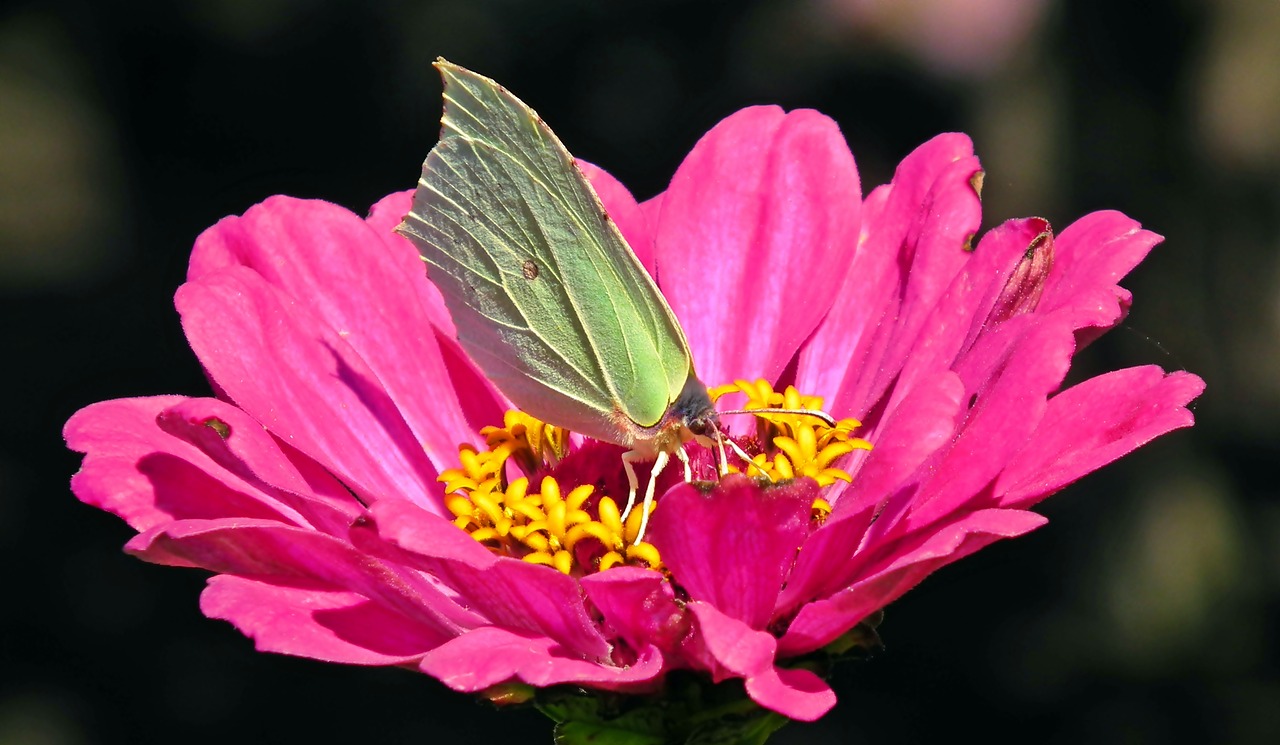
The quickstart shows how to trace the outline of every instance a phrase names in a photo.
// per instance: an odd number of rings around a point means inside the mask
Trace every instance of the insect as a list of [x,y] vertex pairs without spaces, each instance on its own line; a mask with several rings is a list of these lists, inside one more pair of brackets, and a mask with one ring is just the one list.
[[721,435],[717,412],[694,368],[689,346],[677,319],[566,148],[536,113],[496,82],[440,58],[435,64],[445,82],[441,137],[426,159],[409,214],[397,229],[416,245],[453,318],[461,345],[491,381],[519,408],[546,422],[628,448],[622,457],[630,488],[624,519],[635,503],[639,485],[634,463],[654,460],[644,497],[640,538],[644,532],[657,478],[673,455],[684,464],[686,482],[693,478],[683,444],[693,438],[719,446],[720,475],[727,473],[724,442],[749,461],[737,444]]

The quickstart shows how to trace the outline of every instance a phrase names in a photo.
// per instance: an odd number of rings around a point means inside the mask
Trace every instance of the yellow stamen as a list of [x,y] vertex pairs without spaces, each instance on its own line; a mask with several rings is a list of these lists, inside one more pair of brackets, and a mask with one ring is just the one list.
[[567,429],[549,425],[521,411],[509,410],[504,415],[504,427],[484,427],[481,431],[491,452],[498,454],[503,462],[508,458],[513,458],[524,474],[532,476],[544,465],[553,466],[564,456],[568,444]]
[[[610,495],[596,494],[593,485],[580,485],[565,494],[554,476],[542,476],[537,489],[530,492],[530,478],[545,473],[566,455],[569,433],[516,410],[505,414],[503,427],[484,427],[485,451],[466,444],[459,448],[459,468],[445,470],[438,479],[445,484],[445,506],[457,526],[496,553],[551,567],[565,574],[578,576],[627,564],[663,570],[660,554],[652,544],[636,541],[643,515],[641,510],[633,510],[624,524],[616,500]],[[775,482],[806,475],[823,487],[851,479],[850,473],[832,465],[855,450],[872,448],[869,442],[851,435],[861,425],[856,419],[843,419],[830,426],[821,418],[805,414],[757,413],[757,439],[766,447],[742,467],[749,473]],[[708,390],[713,401],[735,391],[748,397],[743,409],[779,408],[822,411],[822,398],[803,395],[792,386],[776,392],[766,380],[740,381]],[[812,506],[811,519],[818,525],[831,513],[831,504],[819,497]],[[506,465],[513,461],[525,475],[508,482]]]
[[[861,424],[855,418],[840,419],[833,428],[818,418],[803,414],[775,413],[757,414],[757,436],[761,441],[770,443],[776,450],[772,459],[758,455],[749,466],[777,481],[804,475],[813,478],[824,488],[839,480],[848,482],[853,479],[848,472],[830,465],[839,458],[857,449],[871,449],[870,442],[850,436]],[[755,381],[737,380],[732,386],[721,386],[715,389],[715,399],[734,391],[745,394],[748,399],[741,409],[779,408],[821,411],[824,403],[821,397],[803,395],[792,385],[781,392],[775,391],[767,381],[759,379]]]

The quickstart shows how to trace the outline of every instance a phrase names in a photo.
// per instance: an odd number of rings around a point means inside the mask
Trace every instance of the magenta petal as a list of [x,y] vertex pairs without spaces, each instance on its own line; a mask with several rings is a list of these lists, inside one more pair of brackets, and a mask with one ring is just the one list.
[[928,457],[947,444],[953,437],[963,412],[964,387],[956,373],[946,371],[937,373],[912,390],[892,411],[881,418],[875,430],[864,435],[874,444],[859,468],[852,483],[842,492],[833,510],[833,516],[837,517],[881,504],[885,498],[910,477]]
[[861,241],[850,272],[827,318],[806,343],[797,369],[797,384],[803,390],[824,396],[832,409],[863,417],[897,375],[936,302],[972,254],[964,249],[980,224],[981,208],[972,180],[981,169],[968,138],[959,134],[940,135],[916,149],[899,165],[891,185],[873,191],[864,210]]
[[814,111],[800,110],[787,113],[776,107],[755,107],[732,114],[704,136],[681,165],[664,195],[654,229],[659,283],[688,337],[701,378],[714,384],[741,378],[776,378],[831,305],[857,244],[861,200],[858,174],[851,154],[835,123]]
[[677,603],[670,583],[659,573],[651,570],[619,565],[611,570],[582,577],[581,584],[588,598],[602,616],[605,626],[636,650],[652,645],[664,650],[672,650],[685,632],[685,615]]
[[206,616],[231,622],[243,633],[253,639],[257,650],[306,657],[325,661],[364,665],[396,665],[416,663],[425,652],[446,641],[449,637],[355,593],[319,586],[291,586],[226,575],[211,577],[201,597],[201,610]]
[[1026,447],[1009,465],[998,481],[995,495],[1000,506],[1026,508],[1080,477],[1099,468],[1167,432],[1193,424],[1193,415],[1184,407],[1204,390],[1204,382],[1196,376],[1183,372],[1167,374],[1154,365],[1116,371],[1084,381],[1052,398],[1044,417]]
[[138,460],[152,452],[178,451],[180,459],[196,452],[194,448],[175,440],[154,425],[156,414],[164,408],[184,400],[178,396],[159,396],[147,398],[121,399],[92,404],[76,412],[64,426],[63,435],[70,449],[86,454],[83,464],[71,481],[71,489],[82,502],[119,516],[136,530],[142,531],[190,514],[204,505],[198,494],[191,506],[157,503],[155,485],[138,472]]
[[[347,209],[322,201],[274,197],[248,210],[243,217],[227,217],[198,237],[187,276],[190,284],[212,281],[211,274],[239,266],[248,268],[274,289],[293,314],[303,305],[312,323],[325,334],[341,340],[391,402],[438,469],[455,462],[457,442],[471,431],[449,381],[431,323],[439,311],[421,259],[408,241],[392,233],[379,232]],[[236,383],[213,376],[242,405],[241,396],[225,387]],[[201,356],[208,370],[212,361]]]
[[188,399],[161,412],[156,418],[156,424],[165,431],[192,444],[221,467],[261,491],[263,500],[290,517],[292,523],[309,526],[330,534],[344,531],[362,510],[350,493],[322,469],[315,469],[304,475],[282,451],[275,440],[258,424],[236,407],[215,399]]
[[569,653],[551,639],[536,634],[520,633],[494,627],[476,629],[453,640],[426,654],[421,663],[421,669],[455,690],[466,692],[480,691],[515,679],[537,687],[571,683],[582,684],[607,690],[632,689],[655,679],[662,670],[662,658],[653,647],[645,649],[633,663],[623,666],[588,661]]
[[605,170],[591,163],[578,159],[576,163],[590,182],[610,217],[617,226],[630,247],[650,275],[656,279],[656,259],[649,220],[631,193],[624,185]]
[[191,400],[173,397],[110,400],[84,408],[69,420],[63,432],[70,448],[86,453],[82,468],[72,479],[72,490],[80,500],[116,514],[138,531],[150,530],[183,519],[242,517],[289,523],[298,516],[261,487],[232,474],[191,444],[166,433],[156,423],[157,416],[164,410]]
[[[242,267],[231,267],[186,283],[178,292],[176,302],[190,343],[213,380],[236,404],[269,430],[317,460],[367,501],[388,497],[414,498],[433,505],[438,498],[437,471],[376,377],[343,339],[253,272]],[[461,435],[462,431],[448,431],[449,438]]]
[[827,713],[836,704],[836,696],[828,684],[815,673],[803,668],[792,669],[772,667],[744,680],[745,689],[749,697],[758,704],[797,721],[815,721]]
[[651,520],[649,540],[658,548],[676,583],[685,589],[691,599],[709,602],[727,615],[759,630],[771,621],[775,604],[799,547],[809,531],[809,513],[818,489],[811,479],[797,479],[784,486],[763,489],[742,475],[729,475],[705,496],[688,483],[672,488],[663,497]]
[[[435,328],[435,338],[450,381],[468,425],[467,432],[477,432],[485,426],[500,426],[503,420],[503,413],[512,407],[505,397],[483,375],[458,344],[456,330],[440,291],[428,280],[423,286],[422,297],[425,310]],[[402,243],[408,246],[406,250],[417,256],[416,249],[395,231],[412,205],[413,189],[387,195],[372,207],[366,222],[391,245]]]
[[186,565],[203,567],[217,573],[231,574],[291,586],[323,586],[340,591],[351,591],[375,601],[449,636],[478,624],[481,619],[444,595],[437,587],[414,573],[397,572],[337,538],[310,530],[258,520],[226,519],[202,521],[180,521],[135,537],[125,546],[128,552],[150,562],[173,564],[175,556]]
[[920,484],[908,480],[926,460],[953,437],[963,401],[963,387],[955,373],[944,372],[918,386],[883,424],[872,450],[850,486],[842,492],[827,522],[809,536],[802,549],[774,612],[779,615],[786,614],[803,603],[828,594],[848,585],[858,566],[850,560],[860,548],[867,529],[889,500],[912,505]]
[[778,641],[767,632],[755,630],[738,620],[724,614],[714,606],[703,602],[691,602],[688,607],[697,621],[698,636],[713,665],[713,679],[719,680],[731,676],[743,678],[748,695],[759,705],[793,719],[813,722],[832,708],[836,701],[834,693],[817,675],[805,670],[780,670],[773,665]]
[[1073,328],[1106,329],[1122,318],[1127,307],[1129,295],[1115,284],[1137,265],[1162,238],[1156,234],[1142,229],[1137,222],[1119,212],[1102,210],[1082,217],[1059,234],[1055,242],[1055,263],[1040,303],[1040,312],[1061,311],[1069,315]]
[[[1007,322],[979,341],[957,370],[966,384],[966,394],[975,400],[956,442],[939,459],[929,464],[930,476],[904,518],[913,529],[942,519],[963,506],[992,482],[1023,447],[1044,416],[1048,396],[1060,386],[1074,349],[1074,338],[1066,325],[1024,315]],[[897,516],[886,511],[872,529],[879,536],[896,529]]]
[[583,593],[576,580],[553,569],[510,558],[497,557],[451,523],[404,500],[386,500],[371,506],[372,520],[359,525],[351,534],[357,547],[429,574],[458,594],[470,608],[483,615],[490,623],[525,633],[533,633],[554,639],[561,645],[587,659],[609,660],[610,649],[587,610]]
[[[392,245],[399,243],[408,247],[397,249],[415,256],[419,255],[407,239],[395,232],[411,208],[414,191],[413,189],[390,193],[372,206],[365,221],[383,240]],[[447,338],[456,338],[456,329],[441,294],[435,286],[428,281],[422,291],[423,307],[431,323]],[[426,276],[425,266],[419,262],[418,268],[422,270],[422,275]]]
[[803,606],[779,643],[780,655],[789,656],[806,653],[825,645],[870,615],[902,595],[938,568],[964,557],[997,540],[1021,535],[1046,523],[1046,518],[1028,511],[989,509],[972,513],[918,541],[915,547],[899,544],[887,546],[883,565],[864,574],[864,578],[827,599]]
[[[978,244],[973,256],[963,267],[937,302],[910,350],[897,381],[888,407],[892,408],[898,398],[915,387],[918,381],[941,370],[953,369],[981,335],[988,334],[999,324],[992,317],[997,305],[1005,295],[1006,286],[1033,244],[1053,245],[1048,225],[1043,219],[1009,220],[986,233]],[[999,320],[1006,321],[1014,315],[1013,308],[1003,308],[1004,316]],[[1042,289],[1043,277],[1038,277]]]

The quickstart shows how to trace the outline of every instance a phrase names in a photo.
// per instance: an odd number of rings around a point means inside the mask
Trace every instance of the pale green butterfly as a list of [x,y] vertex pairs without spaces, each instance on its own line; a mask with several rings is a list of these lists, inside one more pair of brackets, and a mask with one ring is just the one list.
[[425,161],[411,210],[397,230],[416,245],[453,318],[461,345],[490,380],[518,407],[542,421],[630,449],[622,457],[631,488],[624,517],[634,505],[638,486],[634,462],[655,460],[645,495],[640,532],[643,537],[657,477],[674,454],[684,465],[686,482],[692,479],[684,442],[692,438],[719,443],[721,476],[728,471],[722,445],[726,442],[745,460],[751,459],[733,441],[721,436],[717,412],[695,371],[689,347],[677,319],[566,148],[533,110],[492,80],[441,59],[435,63],[445,83],[441,138]]

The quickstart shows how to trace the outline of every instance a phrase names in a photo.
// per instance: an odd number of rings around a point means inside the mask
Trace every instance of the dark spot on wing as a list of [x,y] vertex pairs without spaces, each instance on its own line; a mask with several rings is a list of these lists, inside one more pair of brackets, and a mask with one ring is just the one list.
[[522,273],[526,280],[534,280],[539,274],[539,269],[536,263],[532,260],[526,259],[522,265]]

